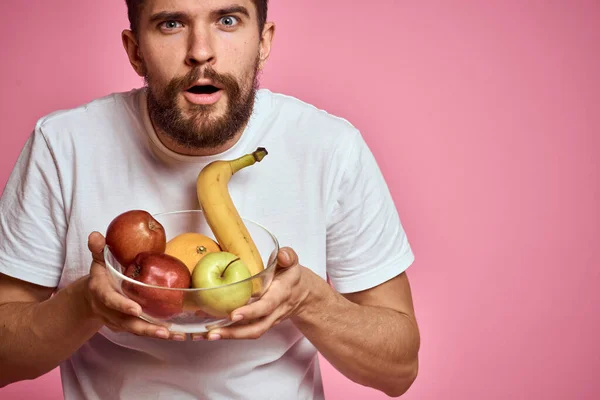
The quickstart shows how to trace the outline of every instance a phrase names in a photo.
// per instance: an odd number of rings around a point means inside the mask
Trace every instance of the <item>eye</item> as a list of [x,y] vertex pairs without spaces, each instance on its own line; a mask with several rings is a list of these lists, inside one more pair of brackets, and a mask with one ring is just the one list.
[[236,26],[239,22],[237,18],[238,17],[230,16],[225,16],[220,19],[220,23],[225,26],[228,27],[232,27]]
[[162,22],[159,26],[160,28],[168,31],[180,28],[183,26],[181,22],[173,20],[168,21]]

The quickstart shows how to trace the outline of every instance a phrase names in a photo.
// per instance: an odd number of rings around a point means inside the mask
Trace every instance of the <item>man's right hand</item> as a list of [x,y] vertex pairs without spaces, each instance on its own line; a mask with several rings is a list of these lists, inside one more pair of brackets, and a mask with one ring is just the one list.
[[148,336],[157,338],[184,341],[186,336],[179,334],[172,334],[164,327],[149,323],[139,318],[141,311],[140,305],[116,291],[110,282],[104,259],[103,252],[105,244],[105,238],[98,232],[92,232],[88,238],[88,247],[92,254],[93,260],[91,265],[90,274],[87,280],[87,288],[84,292],[94,317],[101,319],[106,327],[116,332],[128,332],[140,336]]

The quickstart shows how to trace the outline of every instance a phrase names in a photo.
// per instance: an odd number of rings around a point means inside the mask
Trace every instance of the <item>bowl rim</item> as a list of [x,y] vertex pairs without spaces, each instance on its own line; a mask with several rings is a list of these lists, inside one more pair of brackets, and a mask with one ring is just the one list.
[[[272,262],[265,267],[262,271],[256,274],[242,280],[227,284],[208,288],[172,288],[161,286],[147,284],[130,278],[118,271],[108,260],[107,255],[112,254],[108,245],[104,245],[103,252],[104,260],[106,267],[110,269],[113,273],[123,280],[127,281],[136,285],[148,288],[170,291],[193,292],[209,291],[228,287],[240,284],[244,282],[251,281],[258,277],[265,275],[271,271],[277,264],[277,255],[280,249],[280,245],[278,240],[271,231],[262,224],[248,218],[241,217],[243,221],[246,221],[258,226],[268,233],[274,242],[276,255]],[[184,210],[172,211],[150,214],[154,217],[157,217],[176,214],[193,213],[203,213],[203,210],[199,209],[192,209],[190,210]]]

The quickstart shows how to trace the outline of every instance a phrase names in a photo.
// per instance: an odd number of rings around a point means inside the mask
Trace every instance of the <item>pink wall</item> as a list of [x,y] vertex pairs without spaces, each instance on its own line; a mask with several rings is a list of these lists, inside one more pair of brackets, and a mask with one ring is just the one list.
[[[600,172],[600,55],[599,1],[409,1],[274,0],[271,17],[279,23],[272,59],[263,80],[265,86],[294,95],[351,120],[363,131],[386,176],[418,258],[410,273],[422,335],[421,373],[406,399],[545,399],[600,399],[599,292],[595,286],[600,277],[599,228]],[[130,89],[140,83],[129,67],[118,36],[126,22],[124,1],[64,0],[42,1],[3,0],[0,5],[1,76],[0,107],[1,134],[0,183],[3,187],[19,151],[37,118],[58,108],[71,107],[109,92]],[[58,374],[54,372],[35,381],[16,384],[0,390],[0,399],[61,399]],[[327,399],[382,399],[387,397],[355,385],[325,365]]]

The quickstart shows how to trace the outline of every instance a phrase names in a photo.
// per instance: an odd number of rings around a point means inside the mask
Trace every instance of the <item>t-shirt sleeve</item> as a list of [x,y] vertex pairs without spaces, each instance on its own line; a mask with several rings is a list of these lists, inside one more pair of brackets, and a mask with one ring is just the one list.
[[341,170],[335,184],[336,190],[327,229],[327,271],[332,284],[340,293],[356,292],[374,287],[404,272],[414,262],[414,256],[388,187],[372,153],[358,131],[354,136],[341,164]]
[[0,199],[0,272],[13,277],[47,287],[56,287],[60,279],[65,257],[64,241],[66,230],[66,221],[63,198],[61,193],[58,169],[47,141],[39,124],[26,142],[10,175]]

